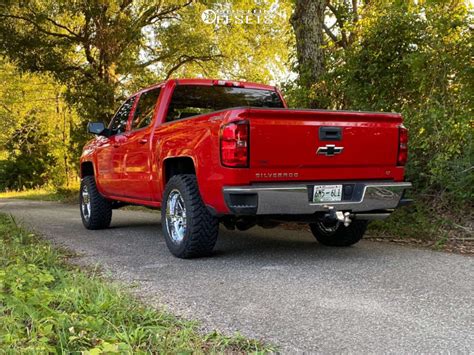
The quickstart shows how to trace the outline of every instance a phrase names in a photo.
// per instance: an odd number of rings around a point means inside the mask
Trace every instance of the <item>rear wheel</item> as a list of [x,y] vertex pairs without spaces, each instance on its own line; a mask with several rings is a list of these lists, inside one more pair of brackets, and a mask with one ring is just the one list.
[[338,221],[334,222],[318,222],[309,224],[311,230],[314,236],[318,241],[320,243],[327,246],[334,246],[343,247],[352,245],[361,240],[367,228],[368,222],[363,220],[355,220],[347,227]]
[[206,256],[211,254],[217,239],[218,231],[218,219],[212,215],[202,201],[199,191],[197,181],[195,175],[190,174],[174,175],[167,183],[163,198],[161,216],[162,228],[166,243],[172,254],[180,258],[186,258]]
[[98,192],[94,176],[86,176],[81,181],[79,201],[80,199],[80,209],[82,222],[87,229],[95,230],[109,227],[112,215],[112,205],[110,201],[106,199]]

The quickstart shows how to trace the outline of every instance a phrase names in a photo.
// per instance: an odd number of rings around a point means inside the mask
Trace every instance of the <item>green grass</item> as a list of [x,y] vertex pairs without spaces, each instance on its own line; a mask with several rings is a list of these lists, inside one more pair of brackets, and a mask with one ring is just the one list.
[[96,273],[83,271],[67,263],[67,254],[54,248],[34,234],[18,226],[13,218],[4,214],[0,215],[0,353],[10,353],[25,352],[29,353],[68,352],[104,353],[117,352],[125,353],[146,352],[158,353],[223,352],[261,352],[274,350],[256,341],[246,339],[240,336],[227,337],[215,332],[206,335],[199,332],[197,323],[179,319],[168,313],[154,310],[145,306],[131,296],[118,285],[106,281]]
[[75,186],[76,187],[64,188],[38,188],[26,190],[18,191],[10,191],[0,192],[0,198],[24,199],[28,200],[51,201],[55,201],[67,203],[74,203],[78,201],[79,187]]
[[457,238],[459,239],[472,237],[472,233],[458,227],[461,225],[468,225],[472,219],[472,210],[467,206],[458,206],[456,207],[452,205],[446,206],[441,203],[434,203],[426,199],[419,198],[414,204],[398,209],[386,220],[373,222],[369,226],[369,234],[375,236],[393,236],[401,239],[408,238],[424,241],[434,241],[437,246],[441,245],[450,238]]

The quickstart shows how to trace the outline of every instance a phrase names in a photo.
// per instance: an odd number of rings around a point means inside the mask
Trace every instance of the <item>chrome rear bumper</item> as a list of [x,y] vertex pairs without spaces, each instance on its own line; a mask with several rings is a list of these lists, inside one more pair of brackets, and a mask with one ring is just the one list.
[[[301,215],[327,211],[332,207],[337,210],[356,213],[361,212],[382,211],[394,209],[398,206],[405,190],[411,188],[412,184],[408,182],[363,182],[346,181],[342,182],[322,182],[271,184],[258,184],[247,186],[232,186],[223,188],[224,197],[230,211],[235,214],[249,215]],[[312,202],[312,191],[314,185],[326,185],[343,184],[343,197],[341,202],[332,202],[316,203]]]

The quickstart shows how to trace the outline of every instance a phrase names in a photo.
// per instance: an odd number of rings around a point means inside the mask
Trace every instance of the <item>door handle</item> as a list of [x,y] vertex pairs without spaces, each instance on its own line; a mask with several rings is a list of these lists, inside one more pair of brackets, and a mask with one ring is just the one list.
[[342,138],[342,131],[341,127],[320,127],[319,130],[319,140],[323,141],[334,140],[340,141]]
[[145,138],[141,139],[138,141],[140,144],[145,144],[149,141]]

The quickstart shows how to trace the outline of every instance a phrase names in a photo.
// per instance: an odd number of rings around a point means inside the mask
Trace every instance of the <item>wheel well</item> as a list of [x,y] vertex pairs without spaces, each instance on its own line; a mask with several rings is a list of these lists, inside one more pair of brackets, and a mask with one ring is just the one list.
[[94,176],[94,170],[92,162],[85,162],[81,164],[81,178],[83,178],[86,176]]
[[195,170],[194,163],[192,159],[188,157],[179,157],[175,158],[169,158],[165,160],[164,165],[164,171],[165,183],[173,176],[179,174],[195,174]]

